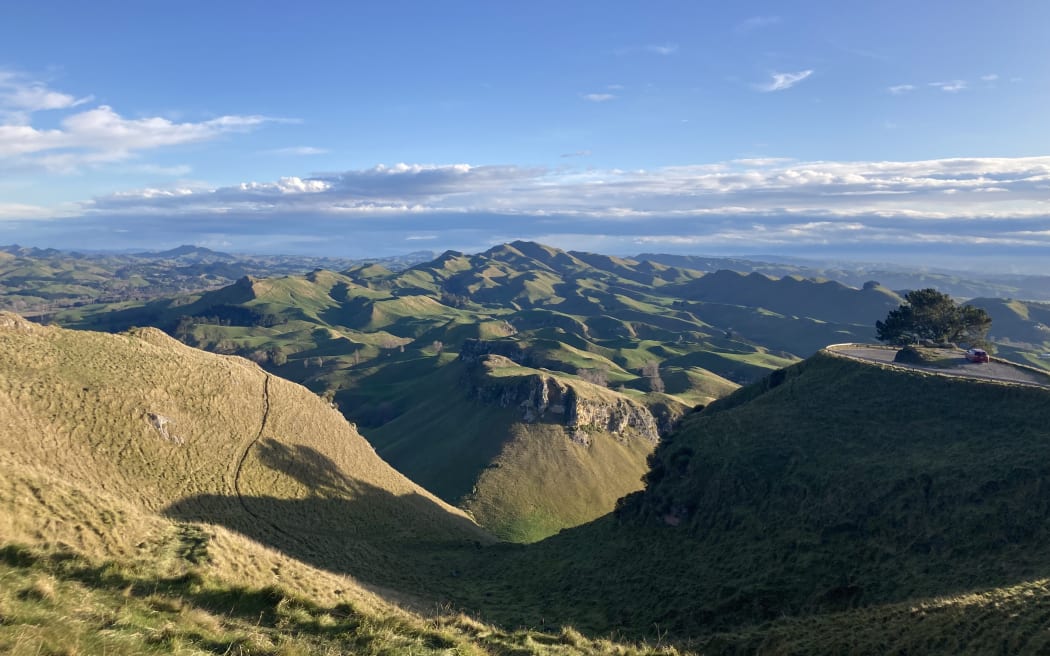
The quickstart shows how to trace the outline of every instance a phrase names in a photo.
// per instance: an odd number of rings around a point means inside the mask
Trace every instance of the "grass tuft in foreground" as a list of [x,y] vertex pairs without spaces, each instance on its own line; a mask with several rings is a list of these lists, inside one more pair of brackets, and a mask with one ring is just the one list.
[[490,654],[557,655],[619,654],[625,656],[678,653],[675,649],[628,645],[588,638],[568,626],[557,635],[525,630],[504,631],[465,615],[448,613],[429,618],[398,612],[382,613],[358,608],[352,603],[322,605],[277,586],[251,587],[232,585],[194,567],[180,576],[163,576],[146,566],[93,561],[69,551],[35,549],[10,543],[0,549],[0,652],[16,655],[133,654],[224,654],[289,656],[301,654],[427,655],[431,654],[482,655]]

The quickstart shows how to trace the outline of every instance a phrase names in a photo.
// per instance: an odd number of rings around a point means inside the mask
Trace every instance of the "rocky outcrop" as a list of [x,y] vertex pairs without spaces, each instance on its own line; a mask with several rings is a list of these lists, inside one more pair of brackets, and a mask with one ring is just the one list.
[[[574,385],[545,374],[534,374],[511,378],[505,381],[481,375],[471,376],[471,394],[480,402],[519,409],[526,423],[545,421],[560,423],[568,430],[572,440],[586,445],[591,442],[587,430],[605,431],[623,439],[635,434],[655,443],[659,438],[658,423],[646,407],[613,393],[581,395]],[[484,355],[484,361],[490,362],[499,356]]]
[[572,428],[594,428],[622,436],[631,429],[652,442],[658,441],[659,433],[655,419],[646,407],[623,398],[613,400],[599,399],[578,399],[570,386],[571,401],[566,404],[566,425]]

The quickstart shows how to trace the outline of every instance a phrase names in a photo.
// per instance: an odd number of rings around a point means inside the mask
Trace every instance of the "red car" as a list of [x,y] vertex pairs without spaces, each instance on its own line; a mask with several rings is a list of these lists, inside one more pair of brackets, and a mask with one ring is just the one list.
[[976,348],[971,348],[966,353],[965,357],[969,362],[980,363],[985,363],[989,362],[989,356],[985,350]]

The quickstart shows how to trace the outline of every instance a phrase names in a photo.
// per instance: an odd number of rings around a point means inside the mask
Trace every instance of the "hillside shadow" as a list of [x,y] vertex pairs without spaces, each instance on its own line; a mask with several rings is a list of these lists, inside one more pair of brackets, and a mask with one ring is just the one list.
[[449,589],[447,583],[469,567],[470,558],[492,540],[468,518],[451,513],[431,499],[417,493],[401,495],[349,476],[333,461],[312,447],[266,439],[253,452],[264,466],[279,475],[272,482],[273,489],[288,490],[288,485],[281,486],[280,476],[286,476],[307,489],[305,498],[301,489],[285,498],[277,496],[204,494],[184,498],[166,507],[161,514],[176,520],[218,524],[305,563],[340,574],[347,574],[373,585],[396,587],[408,593],[430,597]]
[[317,494],[356,494],[355,481],[345,473],[330,459],[315,449],[301,444],[285,444],[273,439],[264,439],[257,446],[257,454],[262,463],[268,467],[291,477]]

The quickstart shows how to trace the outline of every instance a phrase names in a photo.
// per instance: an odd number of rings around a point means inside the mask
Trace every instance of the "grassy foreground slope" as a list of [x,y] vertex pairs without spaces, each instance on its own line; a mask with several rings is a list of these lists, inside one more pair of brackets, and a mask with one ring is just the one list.
[[[689,417],[684,428],[656,452],[646,491],[628,499],[613,516],[532,545],[489,545],[475,526],[382,464],[333,410],[303,388],[273,380],[249,362],[195,352],[150,329],[122,336],[69,332],[0,314],[0,650],[12,653],[341,654],[634,654],[652,650],[610,642],[603,634],[633,635],[706,653],[1042,653],[1050,614],[1045,501],[1050,395],[1042,391],[885,370],[820,355]],[[481,614],[479,620],[453,613],[422,615],[390,604],[393,599],[412,605],[447,599]],[[243,463],[229,443],[249,444]],[[974,412],[985,419],[974,431]]]
[[[715,652],[769,643],[772,652],[842,651],[852,635],[868,653],[879,653],[888,645],[923,644],[943,652],[982,651],[977,646],[1018,639],[1024,652],[1047,637],[1033,629],[1048,618],[1046,580],[1050,574],[1050,429],[1050,391],[890,370],[821,354],[737,392],[686,419],[682,429],[663,440],[654,455],[645,491],[628,497],[613,515],[510,554],[499,566],[504,575],[522,581],[511,614],[528,607],[583,627],[629,627],[638,632],[688,636]],[[948,638],[919,624],[927,606],[937,608],[939,631],[966,631]],[[887,631],[850,632],[850,623],[885,625]],[[819,631],[808,640],[794,631]],[[991,616],[1008,623],[996,628]]]
[[148,511],[185,519],[218,522],[308,556],[318,564],[380,577],[391,576],[381,562],[394,556],[406,541],[429,545],[488,539],[470,520],[403,477],[383,462],[338,412],[305,389],[270,375],[242,358],[216,356],[188,348],[153,328],[120,335],[77,332],[33,325],[12,315],[4,315],[5,328],[0,335],[4,373],[0,389],[0,425],[7,447],[0,455],[4,468],[45,467],[83,485],[124,499]]
[[387,466],[336,411],[302,387],[271,377],[249,361],[197,352],[150,328],[116,336],[37,326],[11,314],[0,314],[0,652],[18,654],[345,654],[641,654],[654,650],[587,638],[570,627],[551,633],[500,629],[462,615],[409,612],[391,601],[417,609],[435,609],[449,570],[491,541],[476,525]]

